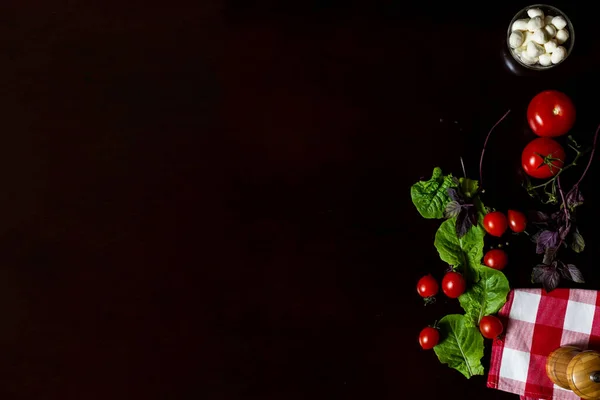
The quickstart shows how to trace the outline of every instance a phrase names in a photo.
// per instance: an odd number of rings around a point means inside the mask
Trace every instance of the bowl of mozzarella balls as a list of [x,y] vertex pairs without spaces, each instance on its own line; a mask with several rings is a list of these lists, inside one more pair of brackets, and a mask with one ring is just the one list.
[[570,55],[574,44],[574,30],[571,22],[565,14],[556,8],[548,5],[536,4],[523,9],[515,15],[509,26],[507,36],[507,44],[514,59],[526,68],[537,70],[543,70],[552,68],[561,63]]

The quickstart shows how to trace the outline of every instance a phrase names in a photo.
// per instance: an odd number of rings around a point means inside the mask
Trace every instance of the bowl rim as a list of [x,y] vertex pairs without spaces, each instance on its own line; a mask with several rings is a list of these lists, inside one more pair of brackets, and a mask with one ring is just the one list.
[[[555,6],[539,3],[524,7],[513,16],[508,26],[506,40],[506,45],[512,58],[520,65],[528,69],[538,71],[553,69],[563,63],[571,54],[574,46],[575,38],[575,32],[571,19],[561,10]],[[558,13],[554,16],[562,16],[566,20],[569,31],[569,45],[566,56],[560,63],[547,66],[542,66],[538,64],[534,65],[528,65],[522,62],[515,54],[509,43],[509,38],[512,32],[511,28],[514,22],[524,13],[531,8],[537,8],[548,9]]]

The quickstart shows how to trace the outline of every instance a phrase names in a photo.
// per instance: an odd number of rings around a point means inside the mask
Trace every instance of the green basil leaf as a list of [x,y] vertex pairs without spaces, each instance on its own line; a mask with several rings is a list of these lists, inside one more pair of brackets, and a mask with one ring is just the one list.
[[456,217],[445,221],[441,224],[436,233],[434,244],[442,260],[451,265],[458,267],[465,277],[472,282],[477,282],[479,279],[479,271],[483,255],[484,239],[484,233],[483,229],[480,225],[471,227],[464,236],[458,238],[455,227]]
[[483,316],[497,313],[505,303],[507,295],[510,289],[508,280],[502,272],[485,266],[481,266],[479,272],[479,281],[471,286],[466,292],[459,297],[460,304],[465,311],[465,325],[469,327],[476,327]]
[[446,189],[456,186],[451,175],[443,176],[441,168],[435,167],[431,179],[427,181],[419,181],[411,187],[411,196],[413,203],[419,212],[424,218],[431,219],[438,219],[443,218],[446,205],[450,200]]
[[477,375],[484,375],[484,369],[481,360],[484,354],[484,343],[483,338],[477,327],[467,327],[465,323],[465,318],[463,315],[453,314],[444,317],[439,321],[438,326],[440,331],[441,342],[433,348],[440,362],[459,371],[467,378]]
[[477,192],[479,188],[479,185],[477,180],[473,180],[466,178],[461,178],[459,179],[459,183],[462,193],[468,198],[472,198]]
[[577,228],[576,228],[572,235],[572,239],[571,246],[572,250],[578,253],[582,252],[584,250],[585,246],[585,242],[582,236],[578,230]]
[[483,227],[483,220],[488,211],[487,207],[484,205],[479,196],[477,196],[474,200],[473,202],[475,205],[478,215],[478,223],[482,225]]

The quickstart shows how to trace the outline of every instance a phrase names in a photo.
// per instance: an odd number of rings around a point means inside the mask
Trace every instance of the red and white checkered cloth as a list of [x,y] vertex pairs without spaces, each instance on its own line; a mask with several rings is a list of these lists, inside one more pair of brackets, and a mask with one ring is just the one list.
[[600,351],[600,296],[598,291],[574,289],[556,289],[549,293],[539,289],[514,289],[509,293],[506,303],[497,315],[505,325],[505,337],[501,340],[495,340],[493,344],[487,386],[493,388],[521,395],[521,399],[552,399],[571,400],[580,399],[571,391],[563,389],[553,384],[546,374],[545,366],[547,357],[551,352],[561,346],[573,345],[583,349],[591,348]]

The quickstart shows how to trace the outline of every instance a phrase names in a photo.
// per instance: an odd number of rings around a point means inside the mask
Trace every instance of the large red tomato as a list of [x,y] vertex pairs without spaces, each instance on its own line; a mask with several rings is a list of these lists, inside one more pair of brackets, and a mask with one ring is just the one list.
[[572,127],[575,121],[576,113],[574,105],[570,98],[565,94],[561,92],[553,90],[546,90],[536,95],[529,104],[527,112],[527,117],[529,125],[535,134],[542,137],[554,137],[566,134]]
[[[542,179],[549,178],[557,174],[564,164],[566,156],[564,149],[559,143],[552,139],[546,138],[538,138],[531,141],[524,149],[522,153],[522,167],[527,174],[532,177]],[[553,158],[550,163],[552,167],[545,163],[543,157]]]

